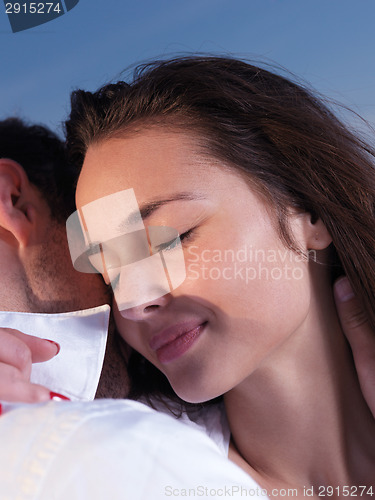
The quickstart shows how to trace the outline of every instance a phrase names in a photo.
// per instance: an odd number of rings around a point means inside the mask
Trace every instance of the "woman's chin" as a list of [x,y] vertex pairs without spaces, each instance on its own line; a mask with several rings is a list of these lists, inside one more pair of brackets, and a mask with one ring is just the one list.
[[206,387],[200,387],[194,386],[186,387],[186,385],[182,387],[180,385],[174,384],[170,382],[173,389],[176,394],[184,401],[188,403],[195,404],[204,403],[211,400],[216,398],[223,394],[218,391],[210,390]]

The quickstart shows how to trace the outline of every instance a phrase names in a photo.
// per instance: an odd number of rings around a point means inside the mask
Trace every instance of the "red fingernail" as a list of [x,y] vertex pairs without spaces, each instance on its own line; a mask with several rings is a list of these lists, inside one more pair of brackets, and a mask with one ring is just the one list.
[[65,400],[70,401],[70,398],[67,397],[58,393],[50,391],[50,399],[53,400],[58,401]]
[[2,413],[2,406],[0,402],[0,416]]
[[56,342],[49,339],[43,339],[46,340],[48,342],[49,342],[55,345],[57,349],[57,351],[56,356],[60,351],[60,345]]

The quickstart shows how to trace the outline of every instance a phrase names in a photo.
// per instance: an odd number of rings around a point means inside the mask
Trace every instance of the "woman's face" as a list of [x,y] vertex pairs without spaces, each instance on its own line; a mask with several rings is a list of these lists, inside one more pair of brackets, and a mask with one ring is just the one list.
[[[119,313],[115,305],[115,314],[118,330],[126,341],[155,365],[166,375],[177,394],[187,401],[195,402],[207,400],[229,391],[267,363],[271,355],[291,336],[304,327],[309,314],[310,296],[310,280],[307,261],[285,247],[279,239],[274,215],[267,205],[238,173],[201,154],[192,135],[151,128],[143,131],[103,141],[89,147],[77,188],[77,208],[92,201],[119,191],[133,188],[140,208],[151,202],[158,202],[143,220],[146,226],[169,226],[177,229],[181,236],[186,268],[186,280],[171,292],[155,300]],[[290,216],[291,229],[302,250],[307,250],[310,227],[307,214]]]

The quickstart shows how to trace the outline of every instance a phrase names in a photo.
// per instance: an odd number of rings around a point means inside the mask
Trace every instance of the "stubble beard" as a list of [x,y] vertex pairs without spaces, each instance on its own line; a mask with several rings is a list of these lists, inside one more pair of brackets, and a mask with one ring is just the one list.
[[81,302],[79,298],[73,277],[73,271],[70,264],[65,232],[65,228],[52,221],[46,232],[48,236],[43,243],[34,249],[34,255],[25,266],[25,272],[23,278],[23,284],[25,289],[28,306],[31,312],[57,313],[77,310],[81,308]]

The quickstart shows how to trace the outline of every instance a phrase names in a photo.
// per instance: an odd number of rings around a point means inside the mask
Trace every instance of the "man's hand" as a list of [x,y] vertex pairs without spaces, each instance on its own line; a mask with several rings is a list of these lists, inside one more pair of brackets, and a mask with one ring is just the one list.
[[336,304],[343,330],[351,346],[361,388],[365,399],[374,417],[375,417],[375,332],[369,326],[368,319],[359,302],[356,298],[346,277],[342,277],[337,280],[334,286],[334,292]]
[[47,361],[55,356],[59,350],[59,345],[51,341],[24,334],[17,330],[6,328],[0,328],[0,400],[12,402],[38,402],[50,400],[50,391],[45,387],[31,383],[30,378],[32,363]]

